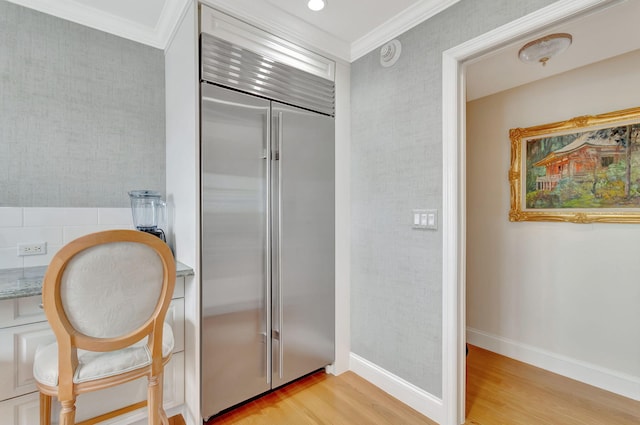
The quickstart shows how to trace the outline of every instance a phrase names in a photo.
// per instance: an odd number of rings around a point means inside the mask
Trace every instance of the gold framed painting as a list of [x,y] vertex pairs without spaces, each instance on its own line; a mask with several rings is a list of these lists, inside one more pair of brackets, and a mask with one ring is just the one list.
[[584,223],[602,222],[617,223],[640,223],[640,107],[598,115],[577,117],[565,121],[525,128],[510,129],[511,149],[511,165],[509,174],[511,203],[509,215],[509,221],[546,221]]

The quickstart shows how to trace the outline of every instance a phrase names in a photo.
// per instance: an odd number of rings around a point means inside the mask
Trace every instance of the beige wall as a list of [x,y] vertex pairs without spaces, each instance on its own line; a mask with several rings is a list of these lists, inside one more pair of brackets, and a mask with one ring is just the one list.
[[508,172],[510,157],[509,129],[561,121],[580,115],[604,113],[640,105],[640,50],[621,56],[467,103],[467,209],[468,227],[467,256],[467,313],[468,341],[485,347],[640,400],[640,225],[621,224],[515,223],[508,222],[509,200]]

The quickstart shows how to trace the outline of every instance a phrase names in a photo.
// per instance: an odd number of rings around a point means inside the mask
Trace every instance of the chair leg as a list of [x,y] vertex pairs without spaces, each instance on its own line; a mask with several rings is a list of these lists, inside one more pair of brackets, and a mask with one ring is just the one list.
[[169,425],[169,421],[163,406],[164,395],[163,394],[163,387],[164,377],[163,372],[161,372],[158,377],[159,397],[159,411],[162,425]]
[[75,403],[75,398],[68,400],[60,400],[61,404],[61,409],[59,418],[59,425],[75,425],[75,414],[76,410]]
[[164,418],[161,412],[163,412],[162,405],[162,376],[161,374],[157,376],[150,376],[148,379],[148,394],[147,398],[148,412],[148,425],[159,425],[161,424],[166,425],[168,424],[165,422],[166,414]]
[[39,394],[40,422],[40,425],[51,425],[51,409],[52,397],[41,392]]

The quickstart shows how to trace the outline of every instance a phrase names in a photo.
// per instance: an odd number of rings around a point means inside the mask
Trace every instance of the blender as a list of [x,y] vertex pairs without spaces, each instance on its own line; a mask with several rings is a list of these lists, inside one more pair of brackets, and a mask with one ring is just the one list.
[[165,232],[158,226],[165,221],[165,215],[166,203],[161,198],[160,192],[149,190],[133,190],[128,193],[130,198],[133,218],[133,223],[137,230],[149,233],[154,235],[166,242]]

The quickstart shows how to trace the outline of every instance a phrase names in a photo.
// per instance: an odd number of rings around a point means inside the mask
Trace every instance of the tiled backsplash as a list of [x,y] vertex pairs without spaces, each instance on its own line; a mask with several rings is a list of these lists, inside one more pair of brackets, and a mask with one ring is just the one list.
[[[64,245],[74,239],[85,234],[103,230],[133,228],[131,208],[24,208],[0,207],[0,268],[13,268],[48,265],[53,255]],[[45,242],[47,251],[45,255],[17,256],[17,246],[21,243],[38,243]]]

